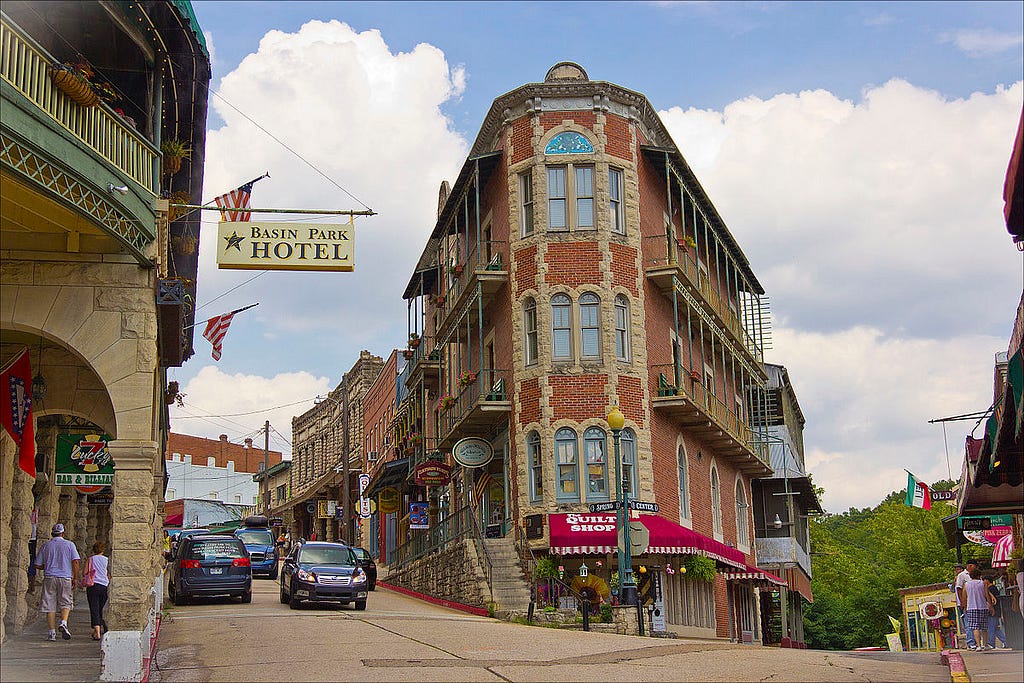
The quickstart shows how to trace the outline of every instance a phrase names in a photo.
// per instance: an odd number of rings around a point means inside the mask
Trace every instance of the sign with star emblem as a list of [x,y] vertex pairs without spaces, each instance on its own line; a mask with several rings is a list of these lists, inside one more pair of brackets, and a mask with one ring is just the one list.
[[350,272],[354,270],[354,223],[343,224],[224,221],[219,223],[217,249],[217,262],[220,269],[314,271]]

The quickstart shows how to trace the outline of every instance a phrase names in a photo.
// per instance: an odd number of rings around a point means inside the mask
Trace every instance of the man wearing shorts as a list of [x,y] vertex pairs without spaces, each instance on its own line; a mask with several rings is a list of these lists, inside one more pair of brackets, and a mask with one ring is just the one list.
[[[52,537],[37,555],[35,567],[44,573],[42,596],[40,603],[40,611],[46,614],[49,628],[47,640],[55,641],[58,627],[63,639],[70,640],[71,636],[67,623],[68,616],[73,607],[73,592],[78,579],[80,557],[75,545],[63,537],[65,530],[63,523],[56,523],[51,530]],[[61,615],[60,623],[55,628],[56,612],[59,608]]]

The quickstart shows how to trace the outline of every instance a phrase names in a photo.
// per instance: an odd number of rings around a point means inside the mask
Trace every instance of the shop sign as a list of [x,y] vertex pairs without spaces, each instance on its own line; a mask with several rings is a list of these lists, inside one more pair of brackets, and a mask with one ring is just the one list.
[[218,226],[217,263],[220,269],[313,271],[354,271],[354,224],[302,224],[279,222],[267,222],[221,221]]
[[114,497],[112,490],[108,487],[101,487],[101,491],[97,493],[87,496],[87,504],[89,505],[104,506],[112,504]]
[[361,473],[358,477],[358,483],[360,497],[364,494],[370,482],[370,476],[365,473]]
[[321,519],[327,519],[334,518],[337,510],[337,502],[333,500],[321,499],[317,499],[317,517]]
[[929,491],[929,494],[932,501],[955,501],[957,493],[953,490],[949,490],[947,491]]
[[61,486],[92,486],[96,485],[107,486],[113,484],[115,465],[108,446],[111,436],[96,434],[58,434],[57,439],[55,473],[55,484]]
[[415,530],[429,529],[428,518],[428,503],[421,501],[409,502],[409,528]]
[[460,440],[453,447],[453,457],[457,463],[467,468],[476,468],[481,467],[489,463],[493,457],[493,449],[490,443],[484,439],[476,437],[468,437]]
[[383,514],[390,514],[398,512],[400,504],[400,493],[398,489],[392,487],[388,487],[381,490],[378,495],[378,509]]
[[422,463],[415,468],[414,475],[414,479],[417,486],[446,486],[451,480],[452,466],[444,462],[436,461]]
[[629,505],[629,509],[635,511],[656,513],[659,512],[659,507],[657,503],[634,500],[628,500]]
[[364,519],[368,518],[372,515],[371,508],[371,500],[364,497],[359,497],[359,517]]

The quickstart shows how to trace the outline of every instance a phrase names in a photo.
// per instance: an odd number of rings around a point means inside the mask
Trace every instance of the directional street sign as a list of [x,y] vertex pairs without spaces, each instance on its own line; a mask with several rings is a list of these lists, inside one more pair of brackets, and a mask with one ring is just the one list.
[[620,503],[617,501],[608,501],[610,502],[593,503],[589,507],[591,513],[603,513],[617,511],[620,507]]
[[659,510],[657,503],[634,500],[629,500],[629,509],[632,510],[644,512],[650,512],[657,513]]

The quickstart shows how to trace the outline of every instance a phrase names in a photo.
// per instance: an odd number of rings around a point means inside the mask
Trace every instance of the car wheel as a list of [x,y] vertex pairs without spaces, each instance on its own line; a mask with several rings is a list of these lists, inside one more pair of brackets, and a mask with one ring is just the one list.
[[280,604],[286,604],[290,601],[286,594],[284,585],[285,583],[283,579],[280,583]]
[[355,601],[354,605],[356,610],[357,610],[361,611],[366,609],[366,603],[365,599],[360,601]]
[[240,601],[244,604],[252,602],[252,592],[247,592],[240,595],[241,600]]
[[289,605],[291,609],[297,609],[300,604],[300,599],[295,595],[293,590],[289,597]]

